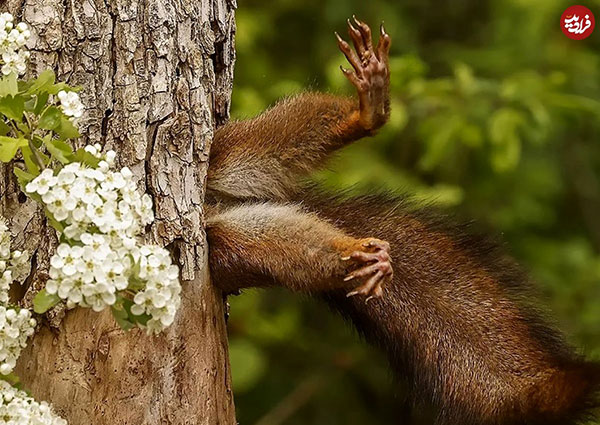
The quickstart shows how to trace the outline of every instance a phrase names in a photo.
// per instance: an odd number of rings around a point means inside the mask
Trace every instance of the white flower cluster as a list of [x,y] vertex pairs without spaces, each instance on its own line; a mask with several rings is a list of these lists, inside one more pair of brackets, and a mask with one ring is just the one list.
[[28,273],[28,256],[26,252],[16,250],[11,252],[11,236],[4,221],[0,218],[0,303],[5,304],[8,302],[8,291],[13,281],[24,279]]
[[127,294],[135,294],[132,314],[139,316],[143,314],[148,315],[146,327],[149,332],[158,332],[171,324],[180,303],[180,284],[178,278],[178,267],[173,265],[168,251],[156,246],[141,246],[137,240],[145,225],[153,222],[152,202],[149,194],[140,195],[130,170],[126,167],[118,171],[111,171],[116,154],[111,150],[101,157],[99,153],[99,146],[86,146],[86,151],[102,159],[97,168],[87,167],[78,162],[66,165],[55,175],[52,170],[46,169],[26,186],[26,191],[40,196],[49,213],[64,226],[65,241],[58,246],[56,254],[51,258],[50,278],[45,289],[50,294],[56,294],[71,307],[78,305],[100,311],[116,302],[120,292],[127,290]]
[[7,75],[13,72],[18,75],[23,74],[26,70],[26,62],[30,55],[29,51],[25,48],[25,44],[31,35],[28,25],[22,22],[14,26],[14,18],[12,14],[3,12],[0,16],[0,55],[2,64],[1,69],[2,74]]
[[[19,251],[11,251],[11,238],[4,220],[0,217],[0,271],[1,275],[0,284],[0,374],[7,375],[11,373],[16,366],[16,362],[29,337],[34,333],[36,322],[28,309],[13,308],[6,305],[9,301],[8,292],[13,279],[21,279],[29,271],[25,266],[28,262],[27,254]],[[38,403],[24,392],[16,389],[0,378],[0,423],[14,425],[67,425],[66,421],[53,413],[49,405],[45,402]]]
[[22,348],[25,347],[27,338],[33,334],[36,323],[28,309],[17,309],[6,306],[9,301],[9,291],[11,283],[15,280],[22,279],[27,273],[28,258],[26,252],[16,251],[11,252],[11,237],[5,222],[0,218],[0,334],[0,374],[7,375],[13,371]]
[[[67,164],[55,175],[53,169],[46,169],[26,186],[26,192],[38,194],[46,207],[56,220],[66,225],[64,233],[67,238],[79,241],[83,233],[102,233],[120,241],[117,245],[131,246],[136,242],[131,239],[140,233],[144,226],[153,221],[152,202],[148,194],[141,196],[138,190],[131,171],[126,166],[120,171],[111,171],[110,167],[114,162],[114,152],[109,152],[96,169],[87,167],[78,162]],[[91,147],[87,152],[94,153],[96,148]]]
[[5,381],[0,381],[0,417],[1,423],[9,425],[66,425],[67,421],[57,416],[46,402],[37,402],[23,391],[17,389],[11,386]]
[[84,110],[84,106],[80,99],[78,94],[73,91],[68,91],[60,90],[57,95],[60,101],[60,106],[64,114],[75,119],[80,118],[83,114]]
[[135,261],[140,266],[136,278],[145,282],[145,288],[137,293],[133,300],[135,304],[131,307],[132,314],[137,315],[148,314],[151,318],[145,325],[150,332],[158,333],[173,323],[176,311],[179,307],[181,287],[178,277],[179,273],[178,267],[172,264],[169,252],[163,248],[156,246],[150,246],[146,245],[135,251],[134,256]]
[[27,309],[22,309],[18,310],[0,305],[0,373],[4,375],[11,373],[15,366],[22,349],[26,346],[27,338],[33,334],[37,322],[31,316],[31,312]]

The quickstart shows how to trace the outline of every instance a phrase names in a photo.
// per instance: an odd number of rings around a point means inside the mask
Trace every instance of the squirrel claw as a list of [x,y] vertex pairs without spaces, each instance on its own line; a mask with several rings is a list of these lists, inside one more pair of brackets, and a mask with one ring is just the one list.
[[371,239],[361,244],[362,246],[370,248],[371,252],[359,251],[352,252],[349,257],[353,260],[364,265],[353,271],[343,279],[345,282],[358,278],[367,278],[366,282],[348,293],[346,297],[351,297],[359,294],[367,296],[366,302],[372,299],[381,297],[383,294],[382,284],[392,279],[393,273],[389,251],[389,243],[376,239]]
[[342,69],[343,75],[354,85],[358,92],[360,107],[360,125],[366,130],[372,131],[382,126],[389,117],[389,50],[391,42],[390,36],[386,33],[382,23],[378,42],[376,46],[373,45],[371,28],[365,23],[353,16],[353,22],[348,18],[347,23],[347,30],[353,49],[337,32],[335,34],[339,48],[352,66],[352,69]]
[[345,296],[350,297],[357,295],[363,295],[367,296],[366,303],[371,299],[378,298],[382,296],[383,292],[381,287],[383,278],[383,272],[379,271],[374,275],[367,280],[367,282],[351,291]]

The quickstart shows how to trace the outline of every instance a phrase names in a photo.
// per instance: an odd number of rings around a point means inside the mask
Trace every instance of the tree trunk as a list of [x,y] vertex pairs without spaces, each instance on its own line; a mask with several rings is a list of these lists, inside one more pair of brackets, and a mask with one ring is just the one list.
[[[163,334],[152,338],[140,330],[121,332],[108,311],[97,313],[82,307],[66,313],[56,309],[41,326],[21,357],[16,372],[35,398],[49,401],[70,424],[235,424],[233,398],[231,391],[222,295],[209,283],[203,216],[204,185],[208,154],[214,127],[227,119],[233,75],[234,50],[233,45],[235,0],[9,0],[6,9],[32,27],[30,73],[36,74],[48,67],[54,68],[59,79],[82,87],[81,98],[86,107],[80,143],[98,143],[117,151],[119,166],[128,166],[139,179],[139,186],[154,196],[156,219],[146,238],[171,249],[180,265],[183,288],[182,305],[175,323]],[[26,306],[42,285],[57,238],[53,230],[47,226],[37,205],[18,192],[11,166],[0,166],[0,214],[8,218],[18,246],[32,251],[32,276],[20,292]]]

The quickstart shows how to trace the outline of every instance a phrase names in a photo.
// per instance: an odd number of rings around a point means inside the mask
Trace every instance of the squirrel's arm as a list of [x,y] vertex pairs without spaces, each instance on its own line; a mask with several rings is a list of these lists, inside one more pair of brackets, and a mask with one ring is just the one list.
[[326,221],[304,211],[298,205],[281,205],[265,202],[243,204],[220,211],[208,211],[207,233],[210,249],[209,257],[211,272],[215,282],[226,292],[233,292],[246,287],[284,286],[292,290],[313,293],[341,289],[345,289],[349,296],[359,294],[371,297],[379,297],[382,293],[381,284],[392,278],[388,243],[372,238],[353,238]]
[[356,20],[357,29],[348,22],[348,30],[355,47],[355,51],[336,34],[339,46],[355,70],[341,70],[357,89],[358,100],[317,93],[305,93],[283,101],[254,119],[230,123],[217,129],[211,150],[207,185],[209,193],[216,193],[222,198],[286,199],[297,186],[299,177],[318,167],[331,152],[353,141],[373,133],[387,121],[390,112],[388,55],[390,44],[390,38],[382,27],[378,45],[372,46],[369,26]]

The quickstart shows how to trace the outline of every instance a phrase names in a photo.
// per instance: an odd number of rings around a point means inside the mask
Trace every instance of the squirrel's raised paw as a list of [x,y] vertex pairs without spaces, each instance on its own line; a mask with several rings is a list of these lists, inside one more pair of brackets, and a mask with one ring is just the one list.
[[375,130],[386,122],[390,114],[389,95],[389,81],[390,77],[389,62],[389,52],[391,41],[382,24],[380,28],[380,33],[378,45],[373,47],[371,30],[367,24],[353,17],[354,25],[348,19],[348,33],[354,45],[354,49],[336,33],[339,48],[352,66],[352,70],[341,67],[342,72],[357,89],[360,102],[360,124],[367,130]]
[[393,277],[393,272],[389,252],[390,246],[387,242],[376,239],[368,239],[362,245],[366,250],[354,251],[349,256],[341,258],[347,261],[352,260],[360,266],[344,278],[344,281],[349,281],[360,278],[366,278],[366,282],[347,293],[347,297],[351,297],[357,295],[362,295],[367,296],[366,302],[373,298],[377,298],[383,296],[383,291],[382,286]]

